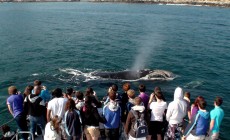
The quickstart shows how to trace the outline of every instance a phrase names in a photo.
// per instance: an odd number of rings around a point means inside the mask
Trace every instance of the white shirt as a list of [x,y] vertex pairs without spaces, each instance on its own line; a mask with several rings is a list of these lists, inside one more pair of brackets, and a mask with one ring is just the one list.
[[167,103],[163,101],[159,101],[161,102],[152,102],[150,105],[150,109],[152,110],[151,113],[151,121],[158,121],[162,122],[163,120],[163,116],[164,112],[167,108]]
[[[44,140],[61,140],[61,134],[58,134],[56,131],[51,129],[52,128],[50,123],[49,121],[46,125],[45,130]],[[61,133],[61,131],[59,132]]]
[[47,109],[50,110],[51,110],[51,118],[53,118],[56,114],[59,118],[63,118],[65,112],[65,108],[66,102],[69,100],[66,98],[56,98],[52,99],[52,100],[48,102],[48,106]]

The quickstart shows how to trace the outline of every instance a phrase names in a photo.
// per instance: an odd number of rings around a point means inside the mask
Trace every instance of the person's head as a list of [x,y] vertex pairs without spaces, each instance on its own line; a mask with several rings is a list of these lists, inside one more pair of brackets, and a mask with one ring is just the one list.
[[130,88],[130,83],[127,83],[123,84],[123,89],[126,93]]
[[109,92],[109,99],[114,101],[116,98],[116,92],[112,90]]
[[146,89],[145,85],[141,84],[140,86],[139,84],[139,91],[141,92],[145,92],[146,90]]
[[132,99],[136,98],[135,97],[135,91],[133,89],[129,89],[127,92],[128,97]]
[[157,86],[154,88],[154,93],[159,92],[157,91],[161,91],[161,88]]
[[85,105],[91,106],[92,102],[92,97],[88,96],[85,96]]
[[177,87],[174,92],[174,100],[182,100],[183,98],[183,89],[181,87]]
[[220,97],[216,97],[214,103],[216,106],[221,106],[223,102],[223,99]]
[[77,91],[76,94],[75,94],[77,99],[79,100],[83,100],[84,96],[82,92],[81,91]]
[[74,100],[72,99],[68,99],[67,104],[66,102],[65,110],[68,111],[74,111],[72,110],[76,109]]
[[94,93],[93,89],[90,87],[89,86],[86,90],[85,96],[93,95]]
[[185,92],[184,95],[184,97],[188,97],[186,98],[190,99],[190,92]]
[[139,97],[135,97],[134,102],[135,105],[141,105],[142,103],[142,99]]
[[161,100],[165,99],[164,98],[163,93],[161,91],[157,91],[155,94],[156,99]]
[[70,96],[71,96],[73,92],[73,88],[70,87],[66,89],[66,94]]
[[34,86],[34,93],[35,95],[39,95],[41,92],[41,86]]
[[53,90],[52,95],[54,97],[60,98],[58,97],[63,97],[62,90],[63,89],[57,88]]
[[13,94],[17,94],[17,90],[16,86],[11,86],[8,88],[8,92],[11,96]]
[[195,100],[194,104],[197,108],[198,107],[198,103],[203,100],[205,99],[201,96],[198,96]]
[[34,87],[32,85],[28,85],[28,87],[27,85],[24,91],[24,94],[27,96],[32,93],[32,91]]
[[42,82],[38,80],[35,80],[34,82],[34,86],[41,86]]
[[198,103],[199,110],[200,109],[205,110],[206,106],[207,106],[207,104],[205,100],[200,100]]
[[55,132],[59,133],[60,129],[61,118],[60,120],[59,118],[56,114],[51,120],[51,129],[57,131]]
[[1,128],[2,133],[5,134],[10,131],[11,131],[10,127],[7,125],[3,125]]
[[114,84],[111,86],[113,91],[116,92],[118,91],[118,86],[115,84]]

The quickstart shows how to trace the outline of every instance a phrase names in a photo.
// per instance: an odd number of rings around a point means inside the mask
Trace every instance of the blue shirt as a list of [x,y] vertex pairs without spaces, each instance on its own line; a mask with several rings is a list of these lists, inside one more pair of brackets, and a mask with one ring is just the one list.
[[116,109],[112,111],[112,109],[111,111],[109,107],[110,101],[108,104],[103,107],[103,114],[105,118],[107,121],[104,125],[105,128],[108,129],[112,129],[119,128],[121,115],[121,109],[119,105],[118,105]]
[[48,90],[42,90],[39,96],[46,102],[50,101],[51,97],[50,92],[49,94]]
[[18,116],[17,115],[21,114],[23,111],[23,99],[22,95],[14,94],[13,94],[9,97],[8,97],[7,101],[7,105],[10,105],[11,109],[12,109],[14,118]]
[[214,126],[212,130],[212,133],[218,133],[219,131],[220,125],[224,116],[224,112],[223,109],[218,106],[217,106],[210,112],[210,116],[211,120],[214,120],[215,121]]
[[[46,102],[50,101],[51,97],[51,96],[47,89],[45,90],[41,90],[41,93],[38,95]],[[34,90],[32,90],[32,94],[34,94]]]

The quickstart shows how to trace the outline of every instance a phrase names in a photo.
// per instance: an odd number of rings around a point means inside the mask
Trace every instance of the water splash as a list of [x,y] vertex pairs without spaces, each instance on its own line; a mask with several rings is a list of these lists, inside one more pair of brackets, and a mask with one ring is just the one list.
[[137,71],[135,70],[140,70],[146,68],[147,63],[148,65],[149,58],[153,56],[153,53],[155,49],[161,45],[162,36],[158,35],[153,34],[155,35],[148,36],[144,39],[140,41],[140,46],[142,47],[138,48],[138,50],[137,55],[136,55],[134,63],[131,69],[132,70]]

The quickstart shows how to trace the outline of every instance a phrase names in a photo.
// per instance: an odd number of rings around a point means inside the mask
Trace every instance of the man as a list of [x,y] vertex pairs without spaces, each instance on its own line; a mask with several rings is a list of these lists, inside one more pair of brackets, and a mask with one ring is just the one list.
[[[131,140],[146,140],[146,138],[148,134],[147,125],[145,120],[147,119],[146,117],[146,113],[145,108],[140,97],[136,97],[134,100],[134,105],[129,112],[127,118],[125,125],[125,133],[128,139]],[[137,129],[141,130],[139,131],[137,131]],[[141,129],[138,128],[143,128]],[[142,127],[139,127],[140,126]],[[139,133],[140,132],[142,133]]]
[[167,112],[166,117],[167,121],[169,122],[168,131],[166,134],[169,139],[176,139],[177,133],[181,133],[177,131],[180,126],[182,126],[183,118],[186,116],[187,112],[187,105],[183,98],[183,92],[182,88],[178,87],[175,89],[174,96],[174,101],[173,101],[170,103],[169,103]]
[[65,98],[72,99],[72,95],[74,92],[73,88],[70,87],[66,89],[66,93],[64,95]]
[[210,136],[211,140],[217,140],[219,136],[219,132],[220,126],[224,116],[224,112],[222,108],[220,106],[222,105],[223,101],[224,100],[220,97],[216,97],[215,102],[214,100],[214,105],[215,107],[212,111],[211,109],[210,116],[211,120],[210,124],[210,128],[211,134]]
[[149,97],[146,93],[145,94],[146,89],[145,85],[141,85],[143,84],[139,85],[139,90],[140,94],[139,97],[143,100],[141,101],[145,104],[144,105],[146,109],[148,107]]
[[106,139],[111,140],[119,140],[119,130],[121,115],[121,109],[118,102],[116,100],[116,92],[112,90],[109,93],[109,101],[103,108],[103,114],[105,118],[107,121],[104,126],[105,127],[105,131]]
[[184,95],[184,99],[187,105],[187,115],[190,122],[191,119],[191,111],[190,98],[190,92],[185,92]]
[[[19,131],[27,131],[28,129],[27,127],[26,116],[23,111],[23,99],[22,95],[17,94],[17,88],[15,86],[11,86],[8,88],[8,92],[10,96],[10,97],[7,98],[7,103],[8,109],[11,114],[14,118],[19,129]],[[23,139],[27,139],[27,135],[25,134],[23,134]]]
[[[51,98],[50,94],[45,86],[42,86],[42,82],[38,80],[35,80],[34,82],[34,86],[41,86],[41,90],[42,88],[40,95],[39,95],[45,102],[46,104]],[[34,91],[31,92],[34,94]]]
[[129,99],[127,93],[127,92],[130,88],[130,83],[125,83],[123,86],[123,90],[124,92],[121,96],[121,104],[122,116],[121,120],[123,124],[124,122],[125,124],[127,116],[128,112],[126,112],[126,105]]
[[[38,125],[41,129],[44,135],[45,124],[45,120],[43,115],[46,111],[45,103],[44,101],[39,95],[41,92],[41,87],[39,86],[35,86],[34,89],[34,94],[31,94],[25,98],[24,103],[24,108],[28,115],[29,115],[30,127],[30,131],[33,135],[34,137],[35,133],[36,127]],[[32,139],[31,137],[30,139]]]
[[65,111],[65,107],[66,103],[68,100],[67,98],[63,98],[62,90],[59,88],[58,88],[54,90],[52,94],[54,98],[50,101],[48,102],[47,111],[47,121],[49,122],[51,119],[52,118],[56,115],[60,118],[63,118],[64,116]]

